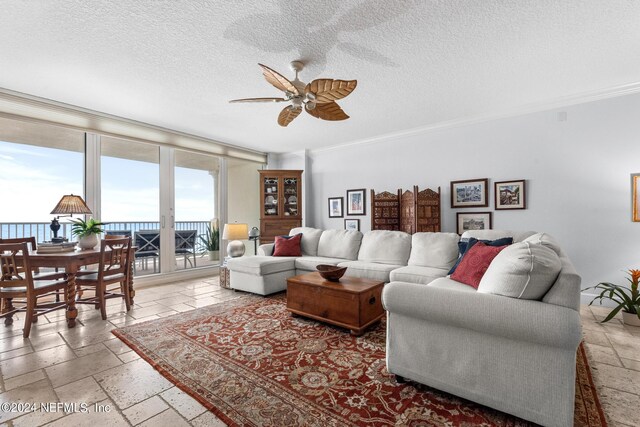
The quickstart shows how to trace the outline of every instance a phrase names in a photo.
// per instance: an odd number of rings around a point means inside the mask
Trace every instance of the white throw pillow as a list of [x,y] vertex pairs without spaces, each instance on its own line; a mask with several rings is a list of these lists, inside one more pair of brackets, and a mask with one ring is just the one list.
[[541,233],[537,233],[523,240],[524,242],[528,242],[545,246],[551,249],[559,256],[561,256],[561,251],[560,246],[554,238],[550,235],[546,233],[542,232]]
[[523,241],[509,246],[500,252],[494,259],[479,283],[478,292],[494,294],[515,298],[531,300],[540,300],[554,284],[561,269],[561,262],[555,251],[544,245]]

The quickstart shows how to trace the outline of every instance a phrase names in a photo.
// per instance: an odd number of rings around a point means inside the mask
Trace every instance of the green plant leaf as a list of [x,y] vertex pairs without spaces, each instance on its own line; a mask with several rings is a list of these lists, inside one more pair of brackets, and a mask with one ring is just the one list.
[[609,315],[606,316],[605,319],[600,322],[601,323],[605,323],[611,320],[623,307],[622,305],[619,305],[610,312]]

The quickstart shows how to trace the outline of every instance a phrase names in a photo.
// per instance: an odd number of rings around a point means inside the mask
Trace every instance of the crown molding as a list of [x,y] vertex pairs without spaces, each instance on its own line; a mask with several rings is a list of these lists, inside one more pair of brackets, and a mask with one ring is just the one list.
[[266,154],[261,152],[190,134],[79,107],[6,89],[0,87],[0,116],[12,119],[53,125],[120,138],[143,142],[149,142],[214,155],[252,161],[266,164]]
[[439,122],[414,128],[384,134],[369,138],[308,150],[311,154],[343,149],[355,146],[373,144],[428,133],[434,131],[457,128],[507,118],[514,117],[551,110],[586,103],[633,94],[640,93],[640,82],[638,82],[605,89],[588,92],[582,94],[560,97],[554,100],[520,106],[507,109],[501,112],[484,115],[465,117],[448,121]]

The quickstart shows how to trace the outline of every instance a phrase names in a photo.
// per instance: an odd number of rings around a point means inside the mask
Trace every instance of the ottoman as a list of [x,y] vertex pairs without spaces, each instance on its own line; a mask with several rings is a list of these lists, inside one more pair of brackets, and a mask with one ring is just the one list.
[[244,291],[262,295],[267,295],[286,290],[286,279],[295,275],[295,257],[249,256],[251,257],[241,257],[228,259],[227,266],[230,272],[230,284],[232,289]]

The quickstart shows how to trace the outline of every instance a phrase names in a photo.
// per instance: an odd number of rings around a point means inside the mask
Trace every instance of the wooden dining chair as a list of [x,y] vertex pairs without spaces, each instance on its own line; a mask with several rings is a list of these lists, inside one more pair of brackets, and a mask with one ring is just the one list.
[[[76,278],[76,284],[80,289],[79,295],[84,295],[85,290],[95,290],[94,297],[81,297],[76,300],[76,304],[91,304],[100,309],[102,318],[106,321],[106,299],[117,298],[123,298],[128,312],[131,307],[128,285],[130,268],[131,237],[117,238],[115,236],[101,241],[100,260],[97,271],[85,271]],[[108,288],[117,283],[120,288]]]
[[[29,258],[29,249],[27,243],[0,243],[0,299],[4,302],[0,316],[5,319],[5,325],[11,325],[13,321],[13,315],[17,312],[25,312],[25,322],[22,337],[27,338],[30,333],[32,323],[39,316],[54,310],[66,307],[66,299],[62,302],[45,302],[39,303],[39,299],[51,296],[59,292],[65,292],[68,285],[67,280],[34,280]],[[19,305],[17,308],[14,304]]]
[[[33,276],[34,280],[50,280],[65,279],[65,273],[58,271],[44,272],[40,272],[38,268],[33,268]],[[37,251],[37,247],[36,238],[33,236],[29,237],[13,238],[0,238],[0,244],[9,243],[27,243],[32,251]]]

